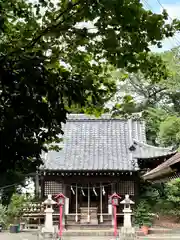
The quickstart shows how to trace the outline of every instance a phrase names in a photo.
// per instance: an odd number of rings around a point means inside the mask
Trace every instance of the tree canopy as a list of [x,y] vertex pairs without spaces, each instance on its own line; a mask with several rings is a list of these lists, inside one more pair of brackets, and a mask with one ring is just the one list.
[[120,115],[130,115],[134,113],[140,113],[141,117],[146,120],[146,125],[147,137],[150,144],[157,145],[171,146],[178,147],[180,143],[179,136],[180,136],[179,119],[180,110],[179,105],[180,98],[179,91],[180,87],[179,74],[179,47],[163,53],[158,54],[164,61],[169,72],[169,76],[165,79],[163,77],[160,81],[154,82],[151,77],[146,77],[140,70],[136,73],[130,73],[122,71],[114,72],[120,80],[121,79],[119,87],[114,99],[115,104],[112,110],[114,114]]
[[[15,175],[20,173],[27,174],[35,171],[42,162],[41,155],[42,150],[47,151],[47,143],[58,142],[62,131],[61,124],[66,121],[66,115],[71,106],[83,106],[91,112],[95,109],[99,111],[103,109],[105,103],[116,93],[117,83],[110,77],[108,69],[109,64],[117,68],[126,69],[130,74],[140,70],[145,77],[149,77],[155,83],[168,78],[168,70],[160,56],[149,54],[151,44],[161,47],[161,40],[166,37],[173,36],[179,24],[176,19],[172,24],[165,23],[168,17],[165,11],[161,14],[156,14],[145,10],[139,0],[114,0],[110,1],[88,0],[57,1],[43,0],[33,3],[23,0],[0,0],[0,119],[0,142],[1,146],[0,157],[0,170],[2,174],[2,179]],[[0,184],[5,184],[2,180]]]
[[145,112],[145,118],[149,127],[150,133],[155,132],[154,136],[159,144],[166,146],[174,146],[174,148],[179,148],[180,144],[180,118],[179,120],[180,113],[180,109],[179,105],[180,97],[179,88],[180,90],[179,71],[179,47],[175,48],[171,51],[166,52],[162,54],[162,58],[166,61],[167,67],[169,68],[170,74],[167,80],[160,81],[158,85],[159,85],[159,92],[156,99],[154,99],[153,108],[149,109]]

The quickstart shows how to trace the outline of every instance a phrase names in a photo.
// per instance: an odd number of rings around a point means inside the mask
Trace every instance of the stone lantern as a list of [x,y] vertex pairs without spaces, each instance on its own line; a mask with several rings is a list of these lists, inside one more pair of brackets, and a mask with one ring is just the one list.
[[123,214],[124,212],[124,225],[122,225],[126,228],[132,227],[131,218],[132,211],[131,208],[131,204],[135,204],[134,203],[129,197],[129,195],[125,195],[125,199],[119,203],[124,205]]
[[58,204],[53,200],[52,199],[52,195],[48,195],[48,197],[43,203],[44,206],[45,204],[45,225],[43,229],[42,230],[43,233],[54,233],[55,230],[53,226],[53,215],[52,215],[54,211],[53,209],[53,205]]

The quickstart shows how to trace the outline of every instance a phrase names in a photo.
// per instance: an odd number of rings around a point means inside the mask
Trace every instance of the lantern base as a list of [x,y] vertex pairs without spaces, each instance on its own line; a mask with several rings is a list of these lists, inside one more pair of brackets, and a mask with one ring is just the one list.
[[135,240],[136,238],[136,232],[134,227],[122,227],[120,231],[120,239],[123,240],[127,240],[127,239],[131,240]]
[[44,233],[55,233],[56,231],[55,232],[55,227],[47,227],[49,228],[43,227],[41,232]]
[[47,237],[52,239],[53,237],[53,239],[57,236],[57,232],[55,227],[51,228],[52,229],[48,228],[48,229],[44,227],[40,230],[42,231],[39,233],[39,238],[41,235],[41,238],[46,239],[44,238],[48,238]]
[[132,226],[131,218],[132,210],[128,209],[124,209],[123,211],[124,215],[124,222],[123,227],[126,228],[131,228]]

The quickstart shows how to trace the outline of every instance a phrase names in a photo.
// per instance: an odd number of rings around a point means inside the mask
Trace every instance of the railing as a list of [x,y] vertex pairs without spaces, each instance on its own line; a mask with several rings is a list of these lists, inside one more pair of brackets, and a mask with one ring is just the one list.
[[[26,224],[26,227],[29,228],[38,228],[44,223],[45,215],[44,210],[45,210],[43,205],[40,203],[31,203],[24,206],[24,213],[22,219]],[[78,216],[78,220],[80,219],[81,213],[70,213],[66,215],[65,214],[66,221],[76,221],[76,217]],[[108,215],[110,217],[112,217],[112,215],[108,213],[102,213],[102,215],[99,211],[97,214],[98,218],[102,216],[103,216],[105,222],[106,221],[111,219],[107,219]],[[53,213],[53,219],[55,224],[58,224],[59,220],[59,213],[58,211]],[[122,213],[117,213],[117,216],[124,216],[124,214]],[[135,214],[131,213],[132,216]]]

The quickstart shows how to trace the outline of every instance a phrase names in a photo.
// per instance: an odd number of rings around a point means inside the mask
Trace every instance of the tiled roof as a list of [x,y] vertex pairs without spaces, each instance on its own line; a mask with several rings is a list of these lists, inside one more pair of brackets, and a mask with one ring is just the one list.
[[[70,114],[66,123],[63,127],[64,132],[62,146],[62,150],[58,152],[51,151],[44,155],[44,169],[53,170],[110,170],[129,171],[133,171],[138,169],[137,159],[140,155],[148,157],[148,151],[146,147],[149,149],[149,145],[145,144],[146,140],[145,133],[145,123],[139,120],[128,119],[112,119],[109,114],[103,114],[100,118],[96,118],[93,116],[89,116],[82,114]],[[169,149],[159,150],[159,148],[154,151],[156,151],[155,156],[159,154],[168,155]],[[137,143],[133,152],[129,149],[136,141]],[[141,142],[144,147],[142,152]],[[150,151],[150,155],[152,158],[152,151]]]

